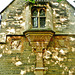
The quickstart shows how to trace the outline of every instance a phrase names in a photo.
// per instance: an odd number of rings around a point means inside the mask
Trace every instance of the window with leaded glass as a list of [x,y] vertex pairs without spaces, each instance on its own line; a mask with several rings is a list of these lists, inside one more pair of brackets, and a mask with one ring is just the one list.
[[46,21],[45,23],[46,18],[45,15],[46,11],[45,13],[46,9],[42,7],[43,8],[39,8],[35,7],[36,8],[32,8],[32,22],[33,28],[44,28],[45,26]]

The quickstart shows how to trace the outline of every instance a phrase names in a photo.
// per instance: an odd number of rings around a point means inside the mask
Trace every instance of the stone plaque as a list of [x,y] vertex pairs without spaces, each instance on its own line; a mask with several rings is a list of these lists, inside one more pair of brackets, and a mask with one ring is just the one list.
[[8,49],[12,51],[13,52],[11,53],[16,52],[18,53],[23,51],[23,36],[7,36],[8,48]]

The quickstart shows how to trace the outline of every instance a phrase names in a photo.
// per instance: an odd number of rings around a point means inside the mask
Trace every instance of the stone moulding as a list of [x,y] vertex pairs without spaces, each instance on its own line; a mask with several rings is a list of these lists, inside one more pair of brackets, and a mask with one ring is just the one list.
[[31,30],[24,32],[24,33],[26,37],[27,37],[29,41],[33,48],[34,47],[39,47],[37,46],[42,47],[46,47],[48,44],[51,38],[54,34],[56,32],[49,30]]

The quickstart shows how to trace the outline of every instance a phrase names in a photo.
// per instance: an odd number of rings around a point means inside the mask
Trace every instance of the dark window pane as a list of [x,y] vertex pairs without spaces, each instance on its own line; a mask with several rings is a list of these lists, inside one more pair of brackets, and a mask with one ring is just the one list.
[[45,16],[45,11],[46,10],[42,9],[40,11],[40,16]]
[[38,26],[38,18],[36,17],[34,18],[32,18],[32,20],[33,28],[37,28]]
[[38,11],[36,9],[32,12],[32,16],[37,16],[38,15]]
[[1,18],[0,20],[0,26],[1,24]]
[[40,20],[40,27],[43,28],[45,27],[45,17],[41,17]]

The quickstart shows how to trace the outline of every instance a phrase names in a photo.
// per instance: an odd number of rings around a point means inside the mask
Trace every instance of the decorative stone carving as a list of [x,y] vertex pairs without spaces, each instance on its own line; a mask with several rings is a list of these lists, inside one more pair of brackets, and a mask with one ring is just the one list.
[[23,51],[23,37],[21,36],[7,36],[7,40],[9,47],[8,49],[12,51],[13,52],[11,53],[16,52],[18,53]]
[[[39,75],[39,74],[43,75],[43,74],[45,70],[44,66],[43,65],[43,54],[44,50],[48,47],[47,46],[51,39],[54,34],[54,32],[50,30],[45,30],[41,31],[39,30],[35,31],[32,30],[28,31],[24,32],[24,33],[28,39],[32,47],[33,48],[36,55],[36,65],[35,72],[36,70],[35,75]],[[40,73],[39,71],[40,69]]]

